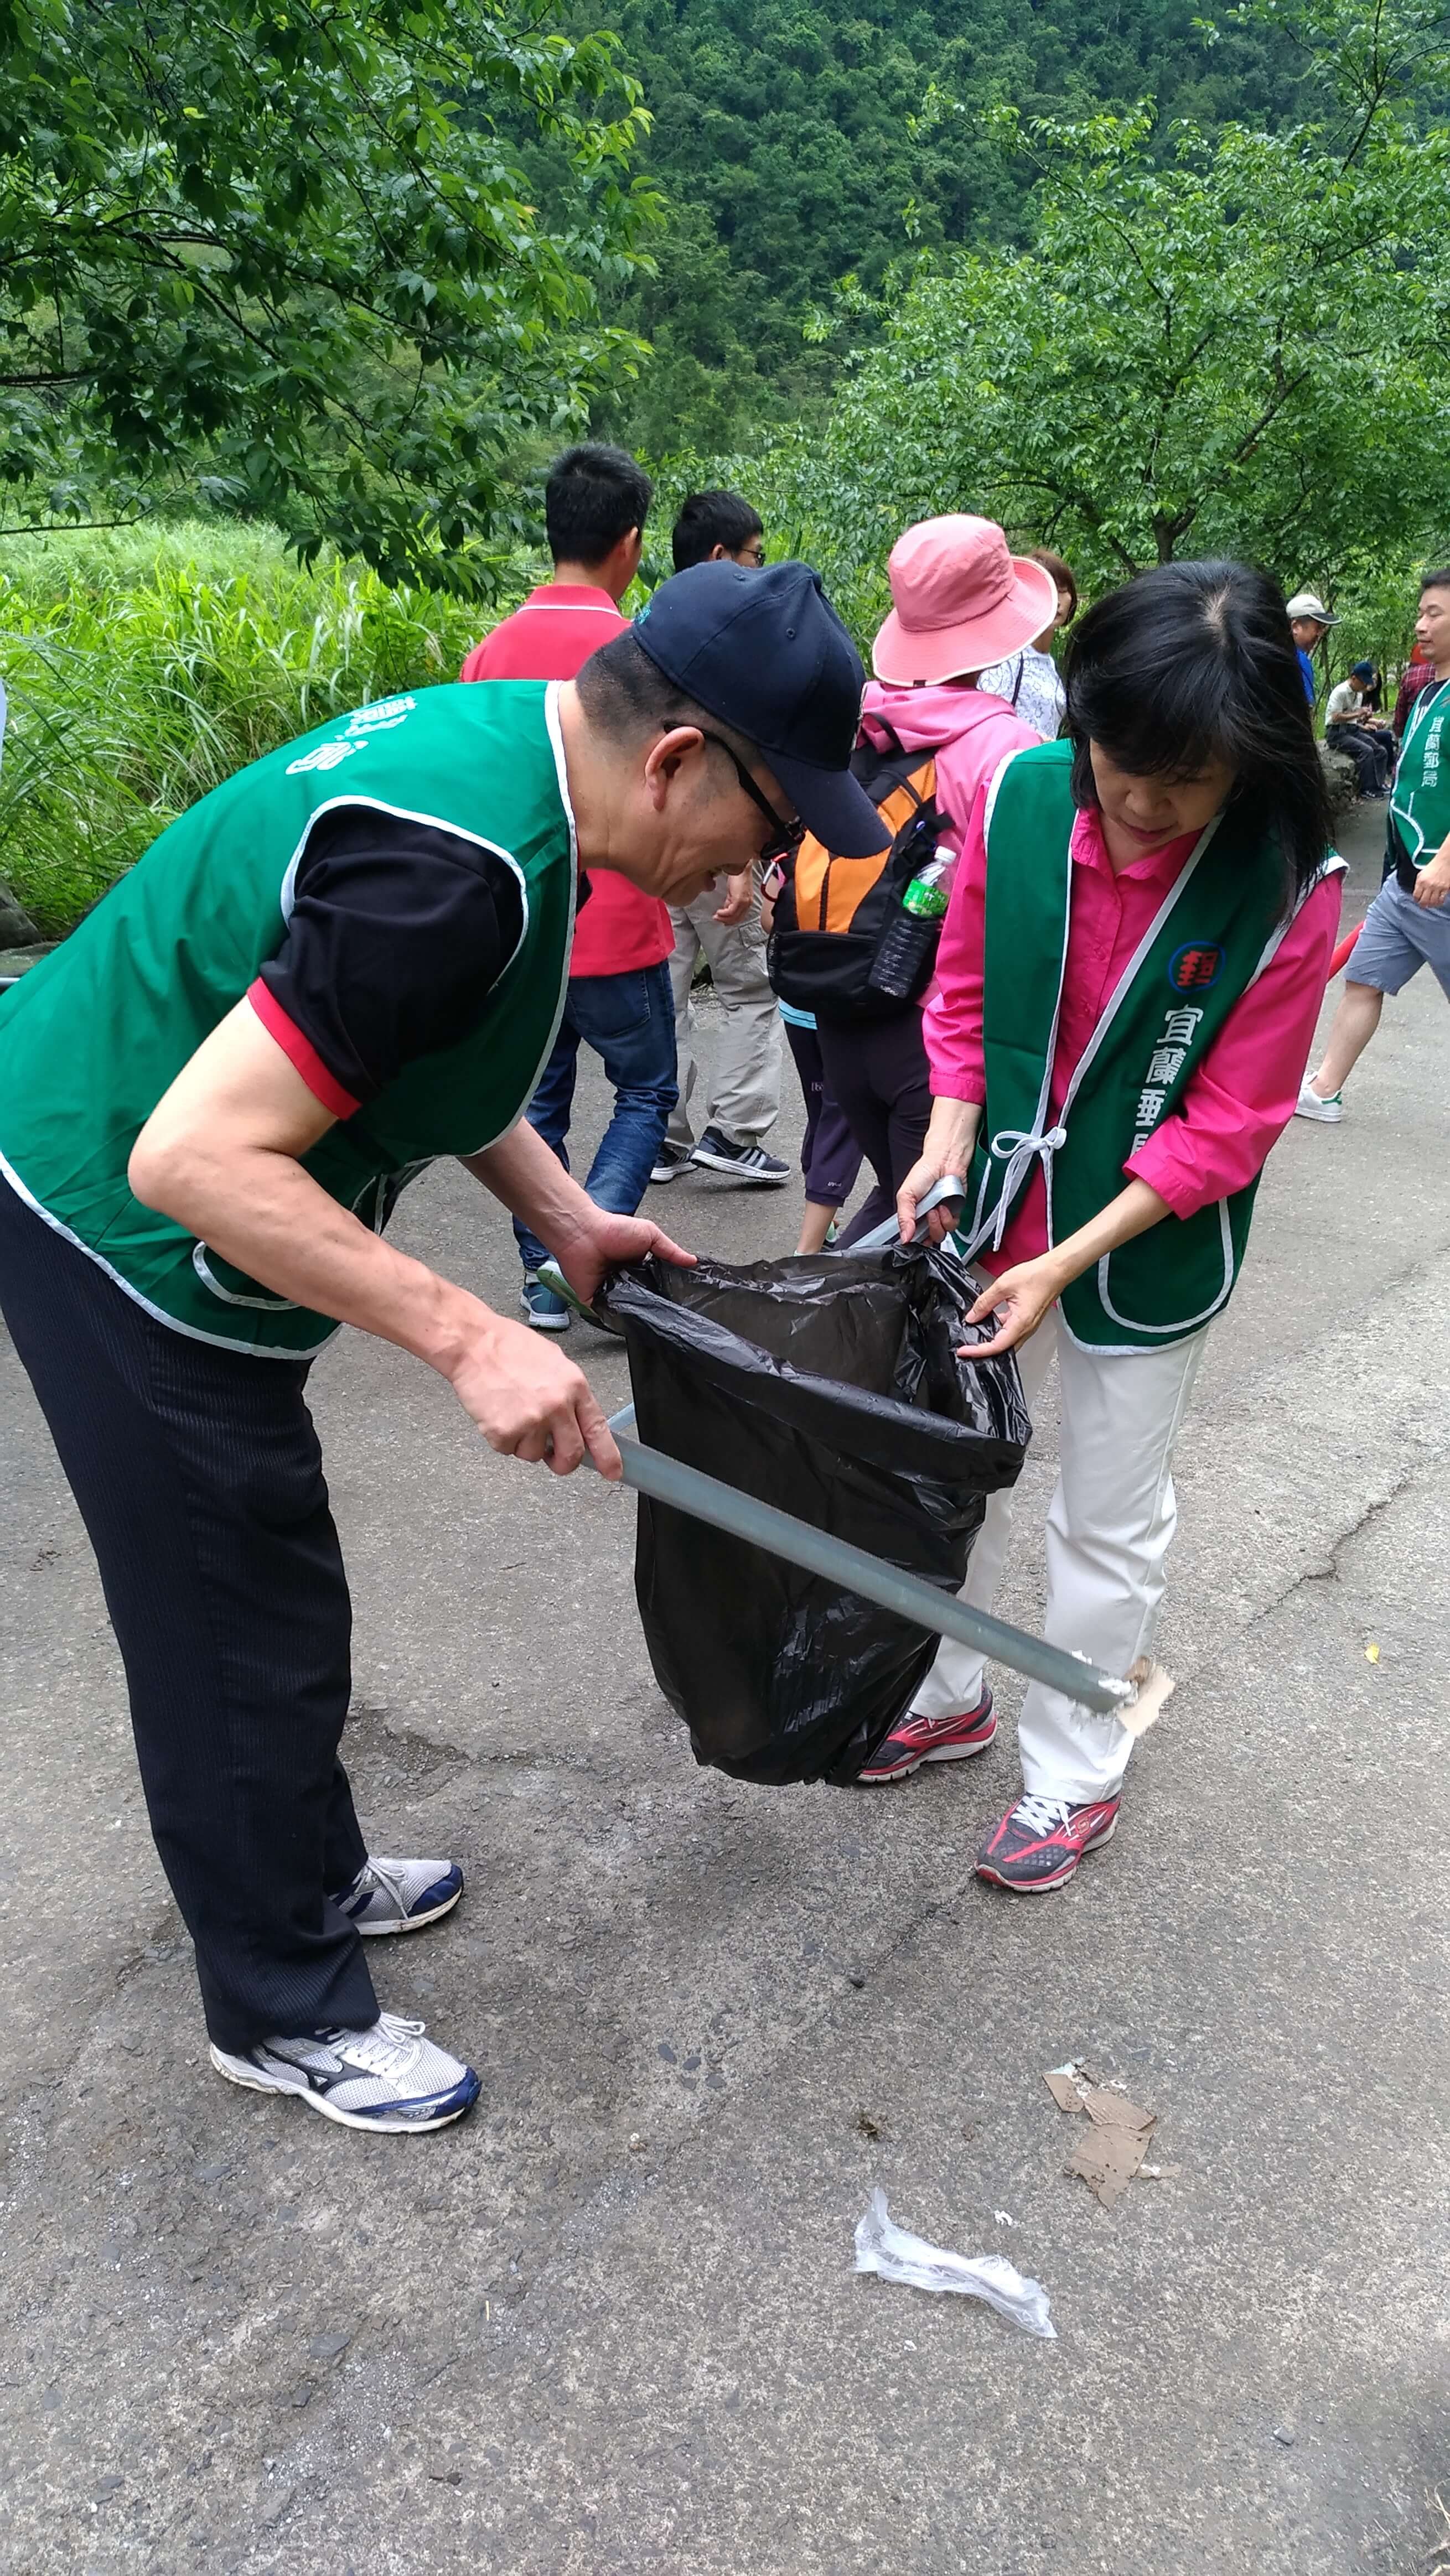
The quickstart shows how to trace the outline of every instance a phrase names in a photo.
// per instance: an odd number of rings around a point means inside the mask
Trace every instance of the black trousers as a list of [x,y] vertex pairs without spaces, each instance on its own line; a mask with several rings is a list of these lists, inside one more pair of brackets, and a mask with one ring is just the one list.
[[838,1240],[844,1249],[894,1212],[896,1193],[922,1149],[931,1112],[930,1079],[919,1008],[910,1007],[885,1020],[849,1025],[820,1025],[819,1034],[825,1078],[876,1178],[876,1187]]
[[220,2046],[239,2052],[264,2035],[370,2025],[378,2011],[359,1936],[329,1897],[347,1890],[367,1854],[337,1751],[350,1694],[350,1599],[305,1390],[307,1363],[250,1358],[192,1340],[156,1322],[84,1254],[46,1225],[0,1177],[0,1306],[45,1415],[98,1560],[108,1610],[124,1662],[140,1769],[156,1848],[194,1944],[208,2030]]

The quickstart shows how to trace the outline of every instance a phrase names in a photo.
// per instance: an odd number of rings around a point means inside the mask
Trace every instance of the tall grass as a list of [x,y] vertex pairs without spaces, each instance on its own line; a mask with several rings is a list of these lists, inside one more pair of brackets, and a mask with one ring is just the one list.
[[337,713],[394,691],[453,677],[480,624],[479,609],[429,593],[389,590],[368,570],[336,564],[301,574],[272,535],[198,525],[148,537],[36,540],[0,549],[0,670],[11,702],[0,776],[0,872],[47,935],[64,933],[176,814],[243,764]]

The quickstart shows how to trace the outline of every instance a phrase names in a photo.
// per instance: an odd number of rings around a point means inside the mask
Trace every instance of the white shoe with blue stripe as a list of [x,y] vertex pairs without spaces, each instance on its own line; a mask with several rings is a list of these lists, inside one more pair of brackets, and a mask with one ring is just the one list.
[[383,2012],[368,2029],[326,2028],[303,2034],[271,2037],[238,2054],[210,2045],[211,2062],[228,2080],[246,2088],[299,2096],[309,2107],[339,2124],[389,2133],[423,2133],[454,2122],[472,2108],[481,2088],[477,2073],[426,2037],[423,2023]]
[[464,1889],[464,1874],[457,1861],[441,1859],[398,1859],[371,1855],[351,1887],[333,1900],[364,1937],[411,1932],[439,1919],[454,1908]]

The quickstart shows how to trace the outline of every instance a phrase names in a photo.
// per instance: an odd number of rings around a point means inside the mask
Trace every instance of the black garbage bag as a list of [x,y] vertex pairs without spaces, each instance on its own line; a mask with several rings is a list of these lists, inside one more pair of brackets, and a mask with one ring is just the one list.
[[[1031,1431],[1014,1359],[957,1360],[955,1345],[990,1338],[990,1327],[964,1324],[975,1290],[953,1252],[917,1244],[879,1252],[684,1269],[652,1259],[614,1275],[600,1301],[625,1335],[640,1440],[954,1594],[992,1491],[1016,1481]],[[689,1727],[697,1760],[754,1782],[850,1781],[910,1704],[932,1662],[939,1640],[873,1603],[652,1499],[639,1498],[635,1588],[651,1662],[663,1694]]]

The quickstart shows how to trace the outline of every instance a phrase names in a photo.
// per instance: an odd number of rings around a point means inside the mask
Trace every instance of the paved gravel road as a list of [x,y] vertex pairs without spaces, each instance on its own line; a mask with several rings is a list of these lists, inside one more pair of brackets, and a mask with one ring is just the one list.
[[[471,1885],[453,1921],[377,1960],[384,1999],[476,2058],[486,2089],[472,2121],[433,2140],[365,2140],[222,2084],[207,2066],[188,1953],[144,1828],[115,1653],[84,1539],[13,1356],[0,1358],[6,1763],[0,1846],[3,2283],[0,2566],[32,2576],[305,2568],[320,2576],[848,2576],[1121,2576],[1410,2576],[1449,2538],[1443,2330],[1446,2175],[1444,1570],[1450,1550],[1450,1216],[1445,1005],[1425,978],[1388,1016],[1338,1132],[1295,1125],[1270,1167],[1245,1286],[1208,1359],[1180,1464],[1181,1534],[1162,1646],[1183,1687],[1138,1761],[1119,1839],[1055,1899],[1013,1903],[972,1881],[973,1843],[1014,1782],[1009,1751],[883,1792],[753,1791],[700,1771],[652,1683],[632,1603],[633,1502],[581,1474],[566,1488],[482,1452],[442,1385],[392,1351],[347,1335],[313,1381],[359,1613],[349,1758],[381,1849],[461,1854]],[[851,2230],[878,2180],[899,2220],[964,2251],[1003,2250],[1049,2288],[1060,2341],[1029,2342],[982,2309],[852,2277]],[[1160,2113],[1155,2159],[1176,2169],[1106,2212],[1061,2171],[1071,2136],[1040,2070],[1083,2054]],[[517,1293],[509,1237],[461,1173],[442,1169],[408,1199],[401,1239],[504,1303]],[[790,1248],[796,1199],[693,1178],[653,1197],[684,1238],[729,1257]],[[1024,1543],[1004,1608],[1027,1623],[1040,1613],[1040,1548]],[[574,1342],[611,1404],[626,1393],[619,1356],[581,1327]],[[1050,1404],[1025,1479],[1027,1533],[1053,1473]],[[1352,831],[1358,908],[1378,877],[1371,822]]]

